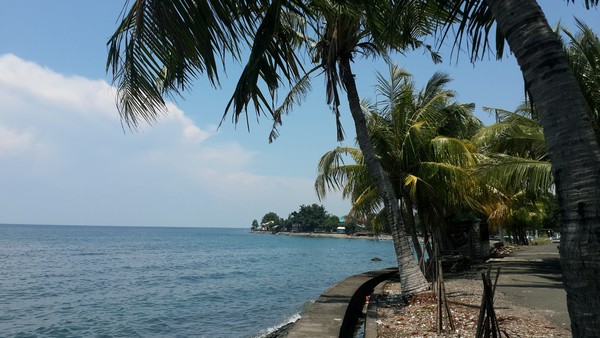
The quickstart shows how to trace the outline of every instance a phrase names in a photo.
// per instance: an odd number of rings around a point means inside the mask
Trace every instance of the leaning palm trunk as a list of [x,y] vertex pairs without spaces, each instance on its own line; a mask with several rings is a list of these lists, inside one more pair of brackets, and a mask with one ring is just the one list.
[[402,216],[405,227],[407,233],[411,238],[414,250],[422,270],[424,271],[422,263],[423,259],[423,252],[422,247],[417,235],[415,220],[413,212],[413,204],[408,194],[402,194],[402,199],[404,203],[402,203]]
[[531,96],[538,110],[548,147],[554,174],[559,205],[561,233],[560,255],[573,337],[600,337],[600,241],[600,149],[586,109],[586,102],[571,70],[561,43],[551,29],[535,0],[487,0],[497,22],[520,66]]
[[366,120],[359,101],[359,96],[356,87],[354,76],[351,71],[350,60],[349,56],[342,58],[339,62],[340,76],[347,93],[350,109],[355,125],[358,143],[363,154],[365,163],[369,172],[375,181],[380,191],[383,200],[387,218],[390,225],[399,268],[400,283],[403,295],[409,295],[427,289],[428,284],[416,261],[414,260],[403,224],[397,199],[395,195],[391,180],[381,166],[376,157],[375,152],[369,138]]

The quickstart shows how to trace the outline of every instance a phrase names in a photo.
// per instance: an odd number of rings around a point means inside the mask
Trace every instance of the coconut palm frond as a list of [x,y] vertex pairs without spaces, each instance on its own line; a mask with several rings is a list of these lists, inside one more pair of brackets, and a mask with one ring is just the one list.
[[477,162],[477,158],[473,155],[476,153],[476,149],[470,142],[445,136],[437,136],[431,141],[431,145],[433,157],[432,157],[436,162],[440,162],[454,164],[463,167],[473,167]]
[[377,213],[373,214],[370,219],[370,223],[372,231],[376,234],[382,233],[385,229],[389,227],[389,225],[387,222],[384,208]]
[[295,0],[279,1],[268,4],[262,2],[248,2],[241,5],[239,1],[215,1],[175,0],[166,2],[157,0],[134,1],[129,11],[124,14],[120,25],[108,42],[109,50],[107,70],[111,70],[118,89],[117,105],[123,122],[133,129],[142,121],[153,122],[166,110],[165,97],[177,97],[190,87],[192,82],[201,76],[206,76],[213,86],[219,87],[219,70],[225,67],[225,60],[229,57],[241,63],[241,50],[251,47],[250,55],[234,92],[226,108],[223,118],[232,110],[232,121],[238,122],[241,114],[245,113],[248,126],[247,107],[253,105],[258,116],[266,113],[273,115],[273,101],[275,93],[282,83],[294,83],[303,75],[304,69],[297,54],[299,46],[308,43],[304,29],[306,21],[299,18],[312,18],[312,13],[303,2]]
[[361,192],[353,196],[353,201],[351,211],[351,213],[358,216],[367,217],[378,212],[382,209],[383,205],[383,201],[379,192],[372,184],[370,187],[364,190],[358,190]]
[[[428,81],[423,91],[419,94],[419,98],[421,102],[433,101],[435,96],[444,91],[445,86],[452,81],[452,79],[449,74],[442,72],[436,71],[431,77]],[[449,97],[454,97],[455,93],[451,91],[445,95]]]
[[450,90],[444,90],[434,94],[426,100],[419,100],[417,104],[418,104],[418,108],[413,113],[410,119],[413,121],[420,121],[425,120],[435,122],[434,125],[438,125],[440,121],[445,121],[446,117],[447,117],[445,111],[443,110],[449,103],[449,99],[453,98],[455,94]]
[[491,182],[500,189],[504,191],[524,190],[531,194],[542,195],[552,190],[554,184],[551,165],[549,162],[502,155],[494,155],[488,163],[481,164],[476,173],[486,181]]
[[125,11],[120,24],[108,43],[107,71],[111,71],[117,87],[117,106],[122,119],[129,128],[136,128],[141,119],[151,124],[167,109],[163,95],[178,95],[188,87],[193,79],[205,74],[213,85],[217,85],[219,81],[217,60],[227,54],[237,59],[239,55],[239,46],[245,30],[239,22],[231,19],[241,15],[239,8],[234,1],[213,2],[209,5],[191,0],[179,0],[166,2],[154,0],[155,1],[135,1],[127,13]]
[[[227,114],[232,110],[232,121],[237,124],[243,112],[249,129],[247,110],[251,103],[258,117],[267,113],[275,118],[275,111],[272,105],[272,99],[283,81],[294,83],[298,81],[304,71],[296,46],[299,42],[297,33],[286,29],[291,26],[282,24],[282,20],[287,18],[282,14],[286,9],[281,2],[277,1],[272,3],[264,10],[264,14],[253,38],[250,54],[231,98],[226,106],[222,121],[226,118]],[[266,86],[267,93],[263,92]],[[262,80],[263,86],[258,82]]]
[[320,67],[315,67],[302,76],[290,90],[279,107],[273,112],[273,126],[269,138],[269,143],[273,142],[279,135],[277,128],[277,126],[282,125],[282,115],[288,115],[292,109],[299,106],[309,93],[312,87],[311,82],[312,75],[320,69]]
[[502,116],[498,123],[481,128],[473,138],[473,143],[485,152],[492,153],[504,153],[509,155],[540,160],[547,160],[548,153],[542,127],[535,121],[518,113],[494,109],[496,113]]
[[589,113],[595,129],[598,140],[600,140],[600,40],[596,34],[584,23],[576,18],[579,33],[574,34],[563,28],[563,30],[569,39],[567,46],[565,47],[569,60],[570,65],[581,88],[589,108]]
[[421,154],[426,151],[426,147],[429,140],[431,139],[433,130],[427,125],[426,121],[418,121],[408,126],[404,125],[403,128],[398,128],[397,131],[402,132],[402,129],[407,128],[403,135],[401,134],[396,134],[399,142],[397,145],[400,146],[394,152],[395,155],[409,167],[409,163],[414,162],[415,158],[421,158]]
[[455,102],[443,108],[446,116],[442,123],[438,124],[439,134],[442,135],[449,136],[460,139],[471,139],[483,126],[483,122],[474,115],[475,107],[475,103],[463,104]]
[[[396,105],[402,92],[402,86],[406,86],[408,79],[412,76],[405,69],[401,68],[395,64],[391,64],[389,67],[389,74],[386,76],[380,73],[376,73],[377,83],[375,90],[377,94],[377,99],[378,109],[381,114],[385,115],[392,111]],[[378,98],[382,96],[382,99]]]
[[[347,185],[349,180],[364,174],[356,172],[366,170],[362,164],[362,155],[359,149],[348,147],[336,147],[335,149],[324,154],[319,161],[317,178],[315,182],[315,190],[319,199],[325,198],[327,190],[336,191],[344,189],[344,186]],[[343,162],[346,156],[350,156],[356,163],[347,165]]]

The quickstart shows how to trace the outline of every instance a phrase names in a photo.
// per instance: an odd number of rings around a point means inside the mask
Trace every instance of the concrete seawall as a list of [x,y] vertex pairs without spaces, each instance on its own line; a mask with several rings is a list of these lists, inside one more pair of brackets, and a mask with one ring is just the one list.
[[398,268],[390,268],[388,269],[372,271],[356,275],[348,278],[330,288],[318,298],[315,302],[290,329],[286,337],[352,337],[358,319],[362,312],[365,302],[366,296],[370,295],[376,286],[398,272]]

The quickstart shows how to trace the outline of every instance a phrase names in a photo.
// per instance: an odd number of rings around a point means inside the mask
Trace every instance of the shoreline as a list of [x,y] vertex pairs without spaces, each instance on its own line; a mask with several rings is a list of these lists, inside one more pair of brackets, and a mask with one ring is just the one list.
[[360,236],[344,234],[332,233],[325,233],[291,232],[281,232],[273,233],[269,231],[249,231],[253,234],[269,235],[284,236],[301,237],[322,238],[328,238],[351,239],[355,239],[378,240],[392,240],[392,236],[386,234],[382,235],[364,236]]

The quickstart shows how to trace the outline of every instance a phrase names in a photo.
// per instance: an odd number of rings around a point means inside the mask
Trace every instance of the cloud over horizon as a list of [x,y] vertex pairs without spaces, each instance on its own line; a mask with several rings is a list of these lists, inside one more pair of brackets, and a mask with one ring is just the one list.
[[276,211],[285,216],[303,203],[311,203],[315,200],[311,178],[271,177],[252,172],[251,168],[259,153],[227,138],[207,142],[219,135],[214,125],[199,126],[174,104],[169,104],[169,114],[152,126],[143,126],[134,134],[123,129],[115,104],[115,89],[103,80],[92,80],[80,76],[64,75],[11,54],[0,55],[0,99],[3,104],[0,114],[0,182],[4,193],[0,200],[0,223],[98,224],[117,225],[225,226],[245,227],[268,211]]

